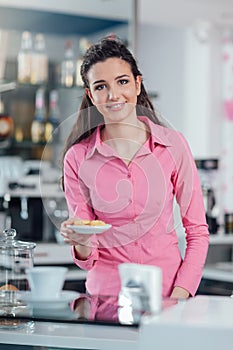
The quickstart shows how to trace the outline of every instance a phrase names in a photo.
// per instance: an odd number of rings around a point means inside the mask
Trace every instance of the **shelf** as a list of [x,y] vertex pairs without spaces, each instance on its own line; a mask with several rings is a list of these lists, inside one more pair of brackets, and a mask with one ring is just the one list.
[[14,82],[4,82],[0,81],[0,93],[10,91],[15,89],[16,87],[16,83]]
[[50,11],[43,11],[32,9],[27,9],[8,7],[1,7],[0,18],[1,28],[4,29],[22,31],[30,29],[31,32],[37,32],[54,34],[59,35],[90,35],[100,31],[108,30],[114,26],[123,25],[129,23],[125,20],[122,20],[101,18],[97,18],[75,14],[57,13]]
[[15,81],[15,82],[1,84],[1,81],[0,84],[0,93],[3,92],[14,90],[14,94],[16,95],[21,93],[25,94],[26,93],[35,94],[36,90],[42,87],[47,91],[51,91],[53,89],[60,90],[73,91],[71,90],[77,91],[84,92],[84,88],[81,86],[76,86],[76,85],[69,87],[67,87],[58,83],[51,81],[35,84],[27,83],[23,83]]
[[204,268],[202,277],[207,279],[221,281],[229,282],[233,282],[233,262],[221,262],[223,263],[218,263],[207,265]]
[[11,148],[15,148],[19,149],[24,148],[43,147],[45,147],[47,144],[47,142],[43,142],[35,143],[30,140],[24,140],[26,141],[19,142],[13,141],[11,145]]
[[50,146],[55,144],[44,142],[35,143],[30,140],[25,140],[21,142],[15,142],[17,141],[10,139],[6,139],[8,140],[1,141],[0,144],[0,149],[5,149],[5,150],[10,148],[13,149],[24,149],[41,148],[50,145]]
[[210,235],[210,245],[214,245],[227,244],[233,245],[233,234],[220,233],[215,235]]

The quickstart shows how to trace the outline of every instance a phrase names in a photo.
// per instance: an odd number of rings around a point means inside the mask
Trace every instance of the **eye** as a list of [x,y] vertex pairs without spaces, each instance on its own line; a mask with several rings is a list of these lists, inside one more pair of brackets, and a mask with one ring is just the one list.
[[128,83],[128,80],[126,79],[123,79],[119,80],[119,83],[122,85],[124,85]]
[[94,90],[96,91],[101,90],[102,90],[107,87],[106,86],[105,84],[102,84],[100,85],[95,86]]

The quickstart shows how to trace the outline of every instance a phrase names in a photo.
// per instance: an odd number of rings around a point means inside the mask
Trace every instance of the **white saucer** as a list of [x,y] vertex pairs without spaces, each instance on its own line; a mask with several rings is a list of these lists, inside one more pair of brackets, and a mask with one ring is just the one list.
[[37,296],[34,296],[30,291],[26,291],[24,292],[22,291],[18,293],[18,298],[29,304],[34,308],[40,309],[45,308],[47,309],[62,308],[66,307],[69,303],[75,299],[80,295],[78,292],[72,291],[63,291],[61,292],[59,297],[49,297],[46,299],[42,299]]
[[72,229],[78,233],[81,234],[100,234],[104,232],[112,227],[112,225],[108,224],[107,224],[103,226],[98,226],[80,225],[67,225],[67,227]]

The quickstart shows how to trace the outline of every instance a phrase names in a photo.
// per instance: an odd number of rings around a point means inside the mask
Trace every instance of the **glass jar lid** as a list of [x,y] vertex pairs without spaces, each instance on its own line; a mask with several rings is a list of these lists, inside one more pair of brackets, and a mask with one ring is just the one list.
[[9,229],[5,230],[4,230],[2,234],[0,236],[0,251],[3,250],[29,250],[27,249],[31,250],[35,248],[36,246],[36,244],[32,242],[28,242],[17,240],[15,240],[16,232],[16,230],[12,228]]

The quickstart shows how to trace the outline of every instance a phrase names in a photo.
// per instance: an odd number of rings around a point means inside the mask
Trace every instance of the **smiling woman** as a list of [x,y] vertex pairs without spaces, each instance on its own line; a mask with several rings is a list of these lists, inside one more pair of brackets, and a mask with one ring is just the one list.
[[104,117],[105,125],[112,122],[114,123],[124,120],[127,124],[130,120],[135,119],[136,112],[135,108],[137,101],[137,97],[140,93],[141,87],[141,75],[138,75],[134,78],[130,65],[125,61],[120,58],[108,58],[105,62],[96,63],[94,67],[90,68],[87,75],[89,83],[89,88],[86,88],[86,92],[93,104]]
[[[155,114],[153,106],[144,87],[142,76],[130,51],[118,40],[106,38],[87,49],[81,69],[81,74],[85,89],[85,94],[74,126],[65,146],[63,157],[64,187],[70,218],[61,224],[61,232],[66,242],[72,245],[73,259],[78,266],[88,271],[86,286],[90,295],[118,295],[121,287],[118,265],[122,263],[134,263],[157,266],[162,269],[163,277],[162,293],[164,297],[186,298],[195,294],[200,281],[208,247],[208,232],[198,173],[188,145],[182,134],[163,126]],[[180,255],[173,217],[173,205],[175,196],[180,208],[183,224],[186,230],[187,244],[186,254],[183,260]],[[77,226],[73,227],[77,219],[88,220],[101,220],[111,226],[101,234],[86,234]]]

